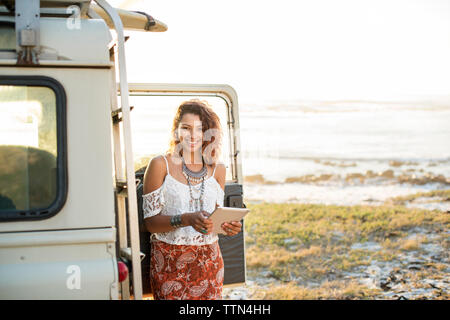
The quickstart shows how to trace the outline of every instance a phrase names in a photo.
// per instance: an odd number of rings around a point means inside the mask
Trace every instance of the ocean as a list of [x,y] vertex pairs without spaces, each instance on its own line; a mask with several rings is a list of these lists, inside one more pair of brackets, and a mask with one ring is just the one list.
[[[434,190],[450,189],[450,100],[430,101],[348,101],[304,101],[240,104],[240,131],[243,173],[244,177],[244,202],[289,202],[349,205],[358,204],[377,205],[392,197]],[[165,151],[169,140],[169,134],[176,108],[186,97],[164,97],[132,96],[129,103],[135,107],[132,112],[133,144],[135,160]],[[450,210],[450,199],[427,200],[414,205],[430,209]],[[218,98],[209,97],[205,99],[210,103],[221,119],[222,127],[226,129],[226,110],[224,102]],[[228,149],[227,134],[224,134],[223,159],[228,166]]]
[[[242,106],[240,112],[241,128],[242,164],[246,182],[244,188],[245,200],[253,202],[293,202],[349,205],[356,204],[379,204],[392,197],[433,190],[450,189],[450,103],[341,101],[280,104]],[[437,201],[416,205],[431,209],[450,210],[450,199],[446,201]]]

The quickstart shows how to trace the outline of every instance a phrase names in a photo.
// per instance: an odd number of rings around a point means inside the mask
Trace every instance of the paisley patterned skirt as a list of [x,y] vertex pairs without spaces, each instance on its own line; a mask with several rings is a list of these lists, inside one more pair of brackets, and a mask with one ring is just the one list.
[[150,269],[150,278],[153,295],[155,300],[215,300],[222,299],[222,294],[224,270],[223,260],[218,242],[208,245],[176,245],[170,244],[160,241],[152,241]]

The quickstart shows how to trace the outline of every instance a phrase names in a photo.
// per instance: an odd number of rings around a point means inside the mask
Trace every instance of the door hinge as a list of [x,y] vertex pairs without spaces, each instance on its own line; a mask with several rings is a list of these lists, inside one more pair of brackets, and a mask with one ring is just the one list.
[[[122,119],[121,112],[122,114],[122,108],[119,108],[111,112],[112,119],[114,124],[118,123],[123,120]],[[132,111],[134,107],[135,106],[130,106],[130,111]]]

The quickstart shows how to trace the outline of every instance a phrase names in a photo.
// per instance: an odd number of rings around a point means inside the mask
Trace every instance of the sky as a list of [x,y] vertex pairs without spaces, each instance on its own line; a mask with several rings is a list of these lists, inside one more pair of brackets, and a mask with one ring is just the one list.
[[235,88],[242,103],[308,100],[371,100],[420,99],[424,97],[443,97],[450,102],[450,0],[299,0],[295,1],[235,0],[224,1],[208,0],[177,1],[173,0],[118,0],[109,2],[114,6],[123,5],[128,9],[144,11],[168,25],[168,31],[163,33],[125,32],[132,37],[126,42],[128,77],[130,82],[210,83],[229,84]]

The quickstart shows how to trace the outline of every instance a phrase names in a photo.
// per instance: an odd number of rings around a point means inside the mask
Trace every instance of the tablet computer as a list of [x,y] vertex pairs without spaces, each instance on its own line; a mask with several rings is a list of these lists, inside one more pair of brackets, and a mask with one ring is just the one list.
[[222,229],[221,225],[225,222],[238,221],[245,217],[245,216],[250,210],[246,208],[222,207],[217,207],[213,213],[209,217],[213,223],[213,228],[212,232],[219,234],[226,234],[226,232]]

